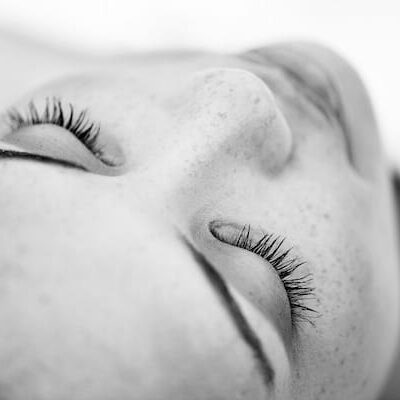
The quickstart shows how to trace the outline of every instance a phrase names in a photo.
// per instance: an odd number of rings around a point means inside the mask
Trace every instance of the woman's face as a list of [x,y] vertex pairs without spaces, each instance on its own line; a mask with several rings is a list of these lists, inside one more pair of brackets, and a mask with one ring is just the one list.
[[0,397],[5,400],[111,399],[253,399],[374,399],[386,375],[397,339],[398,288],[393,209],[386,169],[370,104],[358,77],[344,61],[324,48],[301,44],[274,46],[239,56],[185,55],[144,56],[51,83],[26,96],[3,115],[0,131]]

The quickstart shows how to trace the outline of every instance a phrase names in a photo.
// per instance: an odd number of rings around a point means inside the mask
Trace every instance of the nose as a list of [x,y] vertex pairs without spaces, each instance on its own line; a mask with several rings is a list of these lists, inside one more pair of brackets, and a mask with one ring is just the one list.
[[174,102],[175,112],[178,116],[181,133],[181,137],[187,148],[181,151],[201,160],[215,156],[219,158],[223,157],[238,158],[263,170],[268,173],[276,172],[283,168],[289,160],[293,148],[292,134],[272,92],[264,82],[251,72],[239,69],[218,68],[200,71],[193,75],[176,97]]

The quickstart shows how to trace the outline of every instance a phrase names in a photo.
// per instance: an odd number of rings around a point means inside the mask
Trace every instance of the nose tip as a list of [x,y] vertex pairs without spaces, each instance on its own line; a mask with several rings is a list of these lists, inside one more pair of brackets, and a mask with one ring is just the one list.
[[270,172],[280,170],[286,163],[290,157],[293,145],[292,135],[288,124],[271,90],[264,81],[251,72],[241,69],[219,68],[198,72],[196,76],[196,90],[194,94],[195,101],[202,118],[207,120],[209,124],[214,127],[221,140],[230,145],[236,142],[236,148],[240,148],[246,160],[251,160],[255,157],[264,170]]

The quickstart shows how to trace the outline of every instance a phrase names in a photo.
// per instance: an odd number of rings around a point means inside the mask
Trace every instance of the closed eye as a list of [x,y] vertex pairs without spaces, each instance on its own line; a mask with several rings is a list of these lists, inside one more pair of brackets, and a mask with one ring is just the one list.
[[289,302],[291,311],[292,323],[295,324],[301,321],[313,324],[313,319],[319,315],[310,305],[309,302],[315,300],[313,278],[311,274],[303,272],[302,267],[305,263],[292,254],[292,249],[284,249],[285,239],[275,235],[265,233],[258,235],[247,225],[242,226],[235,224],[213,221],[210,225],[210,231],[215,238],[225,243],[251,252],[259,256],[272,266],[278,275],[286,292]]
[[[42,160],[48,160],[98,173],[109,175],[117,174],[123,165],[124,158],[120,149],[114,142],[111,150],[100,133],[100,124],[89,119],[87,108],[78,112],[71,103],[64,104],[60,99],[54,97],[53,99],[46,98],[45,104],[41,111],[31,100],[26,109],[22,111],[16,108],[11,108],[5,113],[4,119],[9,132],[2,139],[5,143],[21,147],[21,151],[13,149],[3,149],[0,154],[3,158],[8,157],[14,157]],[[80,149],[78,143],[90,153],[91,157]],[[67,138],[66,131],[70,134],[72,138]]]

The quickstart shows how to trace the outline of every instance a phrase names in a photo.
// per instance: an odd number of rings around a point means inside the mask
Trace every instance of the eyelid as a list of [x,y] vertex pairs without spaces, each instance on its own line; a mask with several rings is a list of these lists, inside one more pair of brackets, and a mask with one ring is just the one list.
[[49,161],[63,165],[81,169],[90,172],[102,175],[114,176],[124,173],[124,167],[110,167],[106,165],[99,160],[71,134],[66,130],[56,126],[48,125],[39,125],[20,129],[19,131],[10,133],[1,138],[0,147],[2,154],[0,152],[0,158],[16,158],[27,159],[41,161]]
[[[3,120],[8,128],[8,133],[2,138],[3,142],[16,145],[22,148],[22,151],[34,151],[36,155],[55,160],[68,164],[68,160],[73,164],[83,165],[90,164],[86,170],[107,175],[117,175],[122,172],[125,161],[122,150],[118,144],[112,138],[100,133],[100,125],[89,119],[86,109],[77,112],[71,102],[66,105],[54,96],[52,99],[46,98],[44,108],[40,111],[32,101],[28,103],[27,109],[23,112],[16,108],[9,109],[5,114]],[[78,146],[85,147],[98,162],[94,162],[87,154],[80,152],[83,159],[67,160],[56,142],[62,142],[66,146],[66,139],[61,136],[61,131],[65,131],[81,143],[69,144],[76,147],[72,152],[76,158],[79,151]],[[46,126],[54,127],[45,138],[43,132],[46,131]],[[42,137],[38,134],[37,127],[42,128]],[[42,152],[46,146],[49,153]],[[27,132],[31,133],[30,137]]]
[[317,311],[310,307],[308,301],[315,300],[313,281],[312,275],[301,268],[305,263],[299,259],[296,255],[291,255],[292,248],[283,245],[285,238],[271,234],[267,234],[262,231],[258,232],[251,229],[249,225],[241,225],[233,223],[227,223],[219,221],[212,221],[209,226],[209,230],[214,237],[222,242],[232,246],[246,250],[259,256],[270,264],[278,275],[285,289],[290,305],[292,322],[295,326],[298,322],[307,322],[313,325],[314,318],[318,316]]

